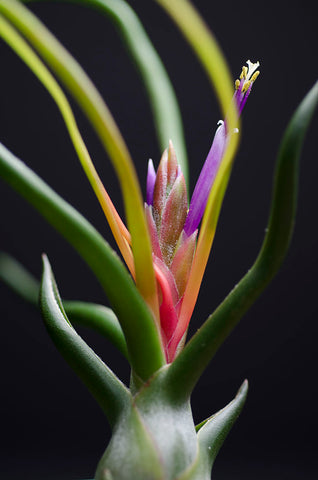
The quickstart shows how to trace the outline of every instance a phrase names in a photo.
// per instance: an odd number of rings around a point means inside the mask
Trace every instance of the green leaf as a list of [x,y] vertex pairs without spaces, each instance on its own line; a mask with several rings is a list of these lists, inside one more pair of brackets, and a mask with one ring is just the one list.
[[15,0],[1,0],[0,5],[0,12],[27,40],[52,70],[60,81],[71,94],[82,110],[94,129],[111,160],[119,181],[122,193],[129,233],[130,232],[135,271],[134,277],[139,291],[152,311],[157,323],[159,339],[159,310],[152,256],[151,244],[144,212],[144,205],[140,187],[132,159],[122,136],[109,110],[100,94],[92,82],[78,63],[35,15],[19,2]]
[[153,439],[137,408],[132,403],[131,407],[122,418],[122,420],[114,431],[113,435],[110,442],[97,467],[95,475],[95,480],[129,480],[133,479],[162,480],[164,477],[162,461]]
[[248,383],[246,379],[237,393],[236,397],[225,407],[215,414],[211,416],[199,430],[198,435],[199,446],[201,459],[205,458],[210,465],[210,468],[226,438],[231,429],[241,412],[245,403],[248,391]]
[[158,54],[134,10],[123,0],[24,0],[24,3],[38,2],[65,3],[73,3],[93,8],[109,18],[114,24],[120,36],[136,66],[146,89],[152,110],[157,134],[162,152],[167,147],[170,138],[176,150],[178,160],[188,186],[188,170],[187,155],[181,115],[176,95],[166,70]]
[[111,309],[104,306],[93,303],[82,302],[78,301],[63,301],[63,306],[72,324],[88,327],[99,333],[110,341],[127,359],[129,358],[126,341],[116,315]]
[[69,321],[64,310],[51,269],[47,256],[43,256],[43,274],[40,292],[40,305],[42,314],[46,327],[51,338],[59,351],[67,362],[82,380],[98,402],[105,413],[111,425],[114,426],[119,420],[130,400],[130,395],[128,390],[112,372],[83,340],[76,332]]
[[126,233],[126,228],[122,223],[112,203],[94,166],[76,123],[75,118],[69,103],[62,89],[51,73],[29,45],[10,23],[0,15],[0,35],[13,50],[32,71],[47,90],[55,102],[60,111],[77,155],[84,171],[89,181],[102,208],[118,246],[129,268],[133,269],[133,259],[130,247],[124,238],[122,233]]
[[11,256],[4,252],[0,252],[0,280],[4,283],[18,295],[28,302],[36,306],[38,305],[39,287],[39,283],[36,278]]
[[125,334],[131,364],[136,373],[141,379],[146,380],[163,365],[164,360],[156,327],[151,314],[128,273],[119,258],[102,237],[84,217],[58,195],[30,169],[3,146],[0,143],[0,175],[10,186],[27,200],[74,248],[86,262],[94,273],[104,289]]
[[186,472],[177,479],[179,480],[199,480],[211,478],[211,470],[215,459],[227,436],[241,412],[246,400],[248,389],[248,382],[245,380],[234,399],[228,405],[205,421],[203,426],[199,429],[198,436],[198,454],[196,460]]
[[[128,359],[128,354],[127,347],[123,333],[115,313],[109,308],[98,304],[76,301],[63,301],[63,306],[72,324],[85,326],[94,330],[106,338]],[[0,279],[18,295],[28,302],[37,307],[40,287],[39,282],[19,262],[5,252],[0,252]]]
[[97,471],[96,480],[106,480],[102,472],[109,471],[109,477],[118,480],[146,480],[179,479],[179,475],[187,469],[196,458],[198,448],[197,435],[195,431],[189,399],[181,404],[173,402],[165,388],[165,377],[170,365],[166,365],[159,371],[133,395],[131,410],[128,410],[116,429],[110,444],[102,458]]
[[267,231],[261,250],[253,266],[191,339],[173,363],[169,371],[171,386],[176,395],[187,396],[191,392],[202,373],[218,349],[245,313],[251,306],[270,282],[280,267],[287,252],[293,232],[297,201],[297,190],[299,171],[299,159],[304,138],[311,119],[318,102],[318,81],[302,101],[293,116],[286,130],[282,140],[278,155],[275,174],[271,209]]
[[217,41],[202,17],[190,1],[186,0],[155,0],[172,18],[190,45],[207,74],[212,86],[215,90],[217,98],[222,110],[223,117],[227,119],[229,131],[238,126],[238,121],[236,109],[232,101],[233,91],[233,81],[223,53]]

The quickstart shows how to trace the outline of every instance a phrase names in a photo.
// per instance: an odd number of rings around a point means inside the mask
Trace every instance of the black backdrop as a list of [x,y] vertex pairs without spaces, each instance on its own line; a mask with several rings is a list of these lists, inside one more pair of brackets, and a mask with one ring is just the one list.
[[[270,479],[313,479],[317,470],[317,308],[317,191],[316,116],[303,151],[296,230],[288,257],[280,273],[220,350],[193,395],[193,411],[198,421],[224,406],[233,397],[244,377],[250,380],[250,393],[245,409],[222,450],[214,468],[214,480],[247,478]],[[214,2],[199,0],[196,4],[220,41],[234,76],[238,74],[246,59],[261,60],[261,73],[244,113],[242,142],[224,204],[213,250],[191,326],[192,333],[250,267],[260,247],[267,219],[275,157],[283,130],[295,107],[317,78],[317,9],[312,1]],[[98,406],[55,350],[42,325],[40,315],[4,287],[0,285],[1,345],[1,422],[0,477],[9,480],[19,478],[39,480],[92,478],[95,466],[107,443],[109,428]],[[1,43],[0,110],[0,140],[86,216],[113,245],[111,236],[100,209],[81,170],[56,107],[43,88],[7,47]],[[151,156],[157,164],[160,155],[146,97],[138,76],[110,22],[95,13],[76,6],[42,4],[31,7],[84,66],[108,103],[133,155],[141,181],[145,185],[146,163]],[[196,59],[166,15],[152,1],[138,0],[132,2],[166,65],[176,89],[183,115],[191,167],[192,187],[207,152],[220,113],[209,85]],[[1,181],[1,225],[0,248],[10,252],[39,277],[41,270],[40,254],[45,251],[49,256],[63,297],[107,303],[103,293],[88,269],[72,250],[36,213]],[[121,209],[117,180],[93,132],[75,107],[79,124],[92,156],[109,192]],[[86,339],[123,379],[128,379],[128,368],[108,343],[90,332],[80,330]]]

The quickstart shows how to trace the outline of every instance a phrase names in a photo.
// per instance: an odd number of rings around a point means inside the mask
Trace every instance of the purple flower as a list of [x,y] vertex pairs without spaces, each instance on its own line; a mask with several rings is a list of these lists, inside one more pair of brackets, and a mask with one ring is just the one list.
[[[226,121],[219,121],[219,126],[216,132],[209,152],[195,187],[191,200],[189,210],[185,224],[184,230],[187,235],[191,235],[198,227],[204,213],[209,194],[212,187],[226,148],[228,137],[232,132],[227,132]],[[259,66],[259,62],[253,63],[249,59],[246,63],[249,67],[243,66],[240,80],[236,80],[235,85],[236,89],[233,97],[240,115],[244,107],[251,90],[253,84],[260,72],[256,70]]]
[[[184,338],[192,312],[191,308],[187,308],[187,303],[182,307],[184,301],[187,294],[186,290],[190,275],[195,253],[198,228],[204,213],[210,192],[226,150],[230,136],[236,131],[228,132],[226,119],[219,122],[211,147],[197,182],[188,208],[185,180],[178,164],[173,146],[170,141],[169,148],[163,154],[156,174],[152,161],[148,164],[146,204],[145,208],[147,221],[152,244],[153,261],[158,288],[160,311],[160,322],[161,334],[168,363],[173,360]],[[235,82],[235,92],[233,98],[239,114],[241,114],[254,82],[259,74],[257,70],[259,63],[254,64],[248,60],[247,65],[243,67],[240,79]],[[188,295],[193,297],[191,304],[195,303],[195,294],[190,291]],[[184,312],[181,315],[181,306]]]

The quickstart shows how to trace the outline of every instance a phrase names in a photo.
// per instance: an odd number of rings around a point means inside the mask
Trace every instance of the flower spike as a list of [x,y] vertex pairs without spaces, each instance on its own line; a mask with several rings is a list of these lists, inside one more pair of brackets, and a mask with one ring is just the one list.
[[[175,352],[187,329],[197,298],[214,237],[217,221],[230,172],[231,163],[226,163],[225,156],[229,142],[238,129],[230,131],[227,127],[227,120],[220,122],[210,150],[194,190],[184,228],[185,235],[191,235],[198,227],[200,222],[203,217],[198,243],[187,281],[185,291],[181,302],[178,323],[173,337],[170,343],[170,349]],[[258,75],[259,62],[253,63],[248,60],[247,65],[243,67],[239,83],[235,82],[236,89],[233,98],[236,104],[238,112],[241,113],[250,93],[252,86]]]
[[[188,211],[186,185],[171,142],[163,154],[156,174],[152,161],[148,164],[147,187],[147,203],[145,207],[148,228],[152,244],[153,260],[157,282],[161,333],[167,361],[172,362],[182,344],[197,297],[205,268],[213,241],[217,220],[229,175],[231,163],[224,167],[225,155],[233,136],[238,130],[234,128],[230,129],[227,118],[219,122],[211,147],[195,187]],[[248,59],[247,65],[242,68],[240,79],[235,82],[235,90],[233,98],[237,111],[241,113],[259,72],[259,62],[253,63]],[[210,221],[203,221],[197,247],[196,242],[199,225],[207,210]],[[212,209],[210,200],[211,194],[214,202]],[[219,179],[215,189],[217,178]]]
[[160,325],[163,344],[165,348],[167,361],[173,361],[175,351],[170,349],[169,346],[177,325],[180,303],[185,287],[184,279],[188,278],[192,261],[195,244],[196,233],[190,237],[184,233],[184,226],[187,215],[187,196],[185,180],[178,163],[172,142],[170,141],[168,149],[164,151],[156,175],[151,161],[149,163],[147,181],[147,203],[145,207],[148,228],[152,244],[153,260],[158,289],[158,297],[160,308]]

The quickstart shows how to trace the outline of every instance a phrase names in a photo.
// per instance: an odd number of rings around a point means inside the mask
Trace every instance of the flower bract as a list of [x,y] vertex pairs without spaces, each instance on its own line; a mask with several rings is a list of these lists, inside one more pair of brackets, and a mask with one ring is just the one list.
[[[159,309],[159,318],[155,318],[161,339],[167,362],[172,362],[184,343],[186,334],[192,311],[186,312],[186,319],[180,328],[179,321],[180,311],[186,295],[192,295],[186,289],[191,273],[192,266],[196,253],[196,242],[198,234],[198,229],[206,207],[208,199],[231,136],[238,131],[228,131],[227,119],[219,121],[210,150],[204,163],[188,206],[187,190],[185,181],[171,140],[168,147],[164,152],[156,171],[150,159],[148,165],[145,213],[152,249],[153,266],[157,285],[157,293]],[[242,111],[258,74],[259,62],[253,63],[249,59],[243,68],[239,79],[235,81],[235,90],[233,99],[239,115]],[[124,259],[127,259],[127,249],[131,241],[128,231],[120,224],[126,247]],[[134,277],[134,267],[130,260],[128,267]],[[115,222],[119,221],[116,217]]]

